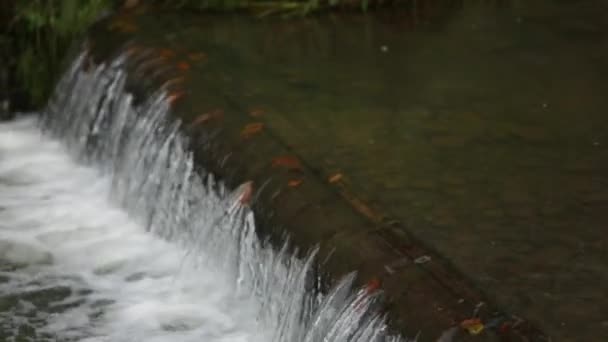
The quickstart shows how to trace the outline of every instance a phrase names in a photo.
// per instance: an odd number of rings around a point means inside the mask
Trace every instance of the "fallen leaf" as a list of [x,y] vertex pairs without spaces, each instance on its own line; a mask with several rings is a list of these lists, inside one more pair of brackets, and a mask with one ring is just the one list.
[[289,180],[288,182],[288,186],[294,188],[299,186],[303,183],[303,179],[296,179],[292,180]]
[[431,256],[425,255],[422,256],[415,258],[414,261],[415,264],[424,264],[430,262],[432,260]]
[[341,173],[337,173],[329,177],[328,182],[331,183],[335,183],[339,181],[343,178],[343,175]]
[[168,87],[172,86],[177,85],[184,82],[184,77],[179,76],[168,80],[168,81],[164,83],[164,87]]
[[381,285],[381,283],[379,279],[377,278],[373,278],[366,284],[365,291],[368,293],[366,294],[370,294],[374,292],[379,289],[380,289]]
[[204,113],[193,120],[191,123],[193,126],[202,124],[212,120],[218,119],[222,117],[223,116],[223,112],[221,109],[217,109],[212,111]]
[[162,48],[161,50],[160,48],[159,54],[162,58],[169,59],[175,57],[176,53],[172,50],[167,48]]
[[472,318],[470,319],[466,319],[461,322],[460,325],[462,328],[466,328],[470,326],[476,325],[481,323],[481,320],[478,318]]
[[191,66],[187,62],[183,61],[178,63],[177,64],[177,68],[181,71],[187,71],[189,70]]
[[263,128],[263,123],[255,122],[257,123],[251,123],[246,125],[241,132],[241,137],[246,139],[249,138],[255,134],[259,133]]
[[253,183],[252,181],[248,181],[239,186],[239,191],[242,191],[240,196],[238,200],[240,204],[245,205],[251,204],[250,203],[252,198],[253,192]]
[[184,92],[182,91],[177,91],[168,95],[167,99],[171,105],[172,104],[173,104],[180,98],[184,95]]
[[194,62],[198,62],[206,59],[207,57],[207,55],[203,52],[196,52],[188,54],[188,58],[192,61]]
[[465,328],[471,335],[477,335],[481,333],[484,329],[484,325],[480,323],[478,323],[469,326]]
[[249,111],[249,115],[252,117],[260,117],[264,115],[265,113],[266,112],[262,109],[258,108],[254,108]]
[[299,160],[296,158],[292,156],[279,156],[281,157],[277,157],[272,160],[272,166],[275,167],[282,167],[286,168],[291,171],[300,171],[302,170],[302,166]]

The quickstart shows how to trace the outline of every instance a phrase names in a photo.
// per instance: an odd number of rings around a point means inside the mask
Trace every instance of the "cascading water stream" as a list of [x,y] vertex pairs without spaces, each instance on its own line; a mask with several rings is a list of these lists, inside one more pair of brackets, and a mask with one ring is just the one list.
[[317,279],[311,268],[315,253],[302,260],[291,256],[286,247],[277,249],[259,240],[256,234],[253,212],[239,201],[246,187],[229,191],[210,174],[195,172],[187,140],[180,132],[180,123],[169,118],[169,101],[162,89],[137,105],[125,90],[127,57],[122,55],[105,64],[90,68],[83,68],[87,53],[83,52],[73,63],[57,86],[54,96],[43,115],[23,117],[0,125],[0,260],[4,265],[0,270],[0,336],[10,340],[18,336],[28,336],[34,340],[139,341],[258,341],[262,342],[399,341],[404,339],[388,335],[384,318],[374,311],[375,295],[351,290],[354,275],[347,276],[326,295],[315,291]]

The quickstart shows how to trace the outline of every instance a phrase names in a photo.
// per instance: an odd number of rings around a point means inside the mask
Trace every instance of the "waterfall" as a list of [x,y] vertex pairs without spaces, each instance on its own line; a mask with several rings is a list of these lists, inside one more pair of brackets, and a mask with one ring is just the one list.
[[[31,285],[26,269],[2,273],[8,280],[0,283],[0,296],[24,291],[24,285],[47,289],[69,287],[72,294],[59,301],[69,307],[47,315],[39,325],[46,335],[62,340],[113,341],[180,341],[373,342],[406,340],[388,333],[385,317],[377,311],[379,295],[353,289],[354,273],[346,276],[325,294],[318,290],[319,279],[312,269],[316,251],[312,250],[303,259],[292,256],[287,245],[274,247],[257,237],[254,213],[240,201],[248,184],[231,190],[213,176],[195,167],[188,139],[180,130],[181,122],[171,117],[167,91],[162,88],[141,101],[125,90],[128,56],[122,53],[104,64],[85,67],[88,56],[86,49],[78,55],[58,83],[55,92],[46,109],[35,118],[25,118],[0,125],[0,223],[0,243],[39,261],[24,262],[37,270],[38,285]],[[14,252],[12,257],[0,253],[0,257],[18,263]],[[203,320],[197,310],[211,313]],[[75,315],[86,307],[86,315]],[[150,305],[151,297],[158,305]]]

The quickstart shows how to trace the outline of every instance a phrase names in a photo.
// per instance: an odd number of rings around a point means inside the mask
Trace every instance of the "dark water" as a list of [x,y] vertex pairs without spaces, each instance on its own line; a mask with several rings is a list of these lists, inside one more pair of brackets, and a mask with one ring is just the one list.
[[607,253],[608,189],[608,5],[597,1],[511,1],[502,6],[474,4],[449,9],[431,8],[415,17],[408,13],[372,16],[326,16],[318,19],[296,20],[192,17],[151,14],[138,17],[141,40],[170,48],[206,52],[205,62],[190,69],[189,94],[200,94],[211,88],[217,96],[206,104],[221,106],[224,101],[241,104],[244,110],[263,107],[265,114],[259,119],[296,152],[326,176],[340,171],[351,190],[404,222],[409,230],[439,251],[505,307],[530,318],[559,340],[598,340],[599,336],[608,336],[608,300],[603,289],[608,288],[608,257]]

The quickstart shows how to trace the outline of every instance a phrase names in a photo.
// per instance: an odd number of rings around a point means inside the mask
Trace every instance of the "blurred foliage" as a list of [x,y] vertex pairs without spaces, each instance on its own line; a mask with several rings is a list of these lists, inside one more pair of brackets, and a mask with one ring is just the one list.
[[2,50],[10,53],[7,59],[12,71],[15,85],[27,90],[29,97],[29,102],[34,106],[40,106],[45,101],[58,74],[62,59],[72,41],[86,29],[105,10],[110,8],[111,0],[17,0],[4,3],[11,15],[5,25],[0,43]]

